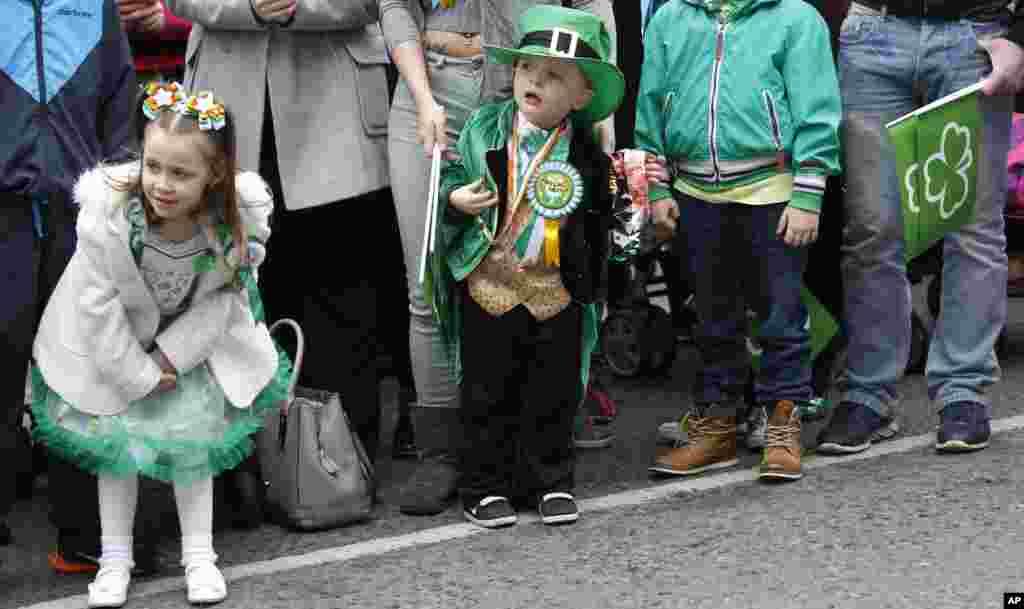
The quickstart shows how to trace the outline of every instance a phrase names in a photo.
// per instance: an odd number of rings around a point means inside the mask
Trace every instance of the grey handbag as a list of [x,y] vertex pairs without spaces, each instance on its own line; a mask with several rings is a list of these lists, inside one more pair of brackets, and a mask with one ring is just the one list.
[[269,413],[257,440],[261,468],[267,488],[266,499],[271,518],[283,525],[302,530],[327,529],[366,519],[371,515],[375,491],[375,478],[372,465],[358,437],[352,429],[336,393],[296,386],[304,351],[304,338],[300,327],[293,319],[281,319],[270,327],[271,334],[282,325],[290,326],[298,337],[293,374],[289,387],[288,399],[279,412]]

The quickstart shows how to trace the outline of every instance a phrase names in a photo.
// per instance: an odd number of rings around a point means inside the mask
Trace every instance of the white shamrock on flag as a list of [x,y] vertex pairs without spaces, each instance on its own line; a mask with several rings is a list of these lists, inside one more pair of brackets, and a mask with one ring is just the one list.
[[920,208],[917,202],[917,195],[915,185],[915,175],[920,167],[918,163],[913,163],[908,168],[905,174],[904,183],[907,193],[907,206],[912,213],[916,214],[920,214]]
[[971,132],[969,128],[951,121],[943,129],[939,151],[929,156],[925,163],[923,173],[925,180],[925,197],[928,202],[937,205],[941,219],[948,220],[966,202],[970,189],[970,184],[967,172],[974,162],[971,146]]

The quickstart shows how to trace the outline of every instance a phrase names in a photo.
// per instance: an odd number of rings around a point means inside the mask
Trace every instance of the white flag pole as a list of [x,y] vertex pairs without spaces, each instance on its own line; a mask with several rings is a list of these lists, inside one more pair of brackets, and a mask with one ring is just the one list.
[[433,149],[429,182],[429,187],[423,241],[421,248],[420,262],[418,276],[418,282],[422,284],[425,278],[427,255],[434,252],[435,227],[437,211],[439,182],[440,178],[440,148],[436,143]]

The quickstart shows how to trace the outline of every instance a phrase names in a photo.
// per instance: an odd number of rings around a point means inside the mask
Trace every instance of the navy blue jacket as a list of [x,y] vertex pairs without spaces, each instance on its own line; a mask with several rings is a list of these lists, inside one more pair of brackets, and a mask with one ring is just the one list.
[[39,196],[69,192],[77,177],[102,160],[119,160],[130,152],[136,87],[129,47],[113,0],[3,0],[0,4],[0,176],[0,193]]

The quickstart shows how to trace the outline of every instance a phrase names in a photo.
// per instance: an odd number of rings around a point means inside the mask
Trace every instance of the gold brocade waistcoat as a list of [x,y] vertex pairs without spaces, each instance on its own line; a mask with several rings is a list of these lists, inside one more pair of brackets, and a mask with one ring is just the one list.
[[470,294],[474,301],[490,314],[497,317],[506,313],[522,303],[536,320],[544,321],[553,317],[569,306],[571,297],[561,280],[561,273],[559,267],[540,264],[524,266],[515,251],[514,243],[524,228],[532,211],[530,205],[523,203],[516,212],[514,221],[506,221],[490,249],[478,266],[466,279]]

